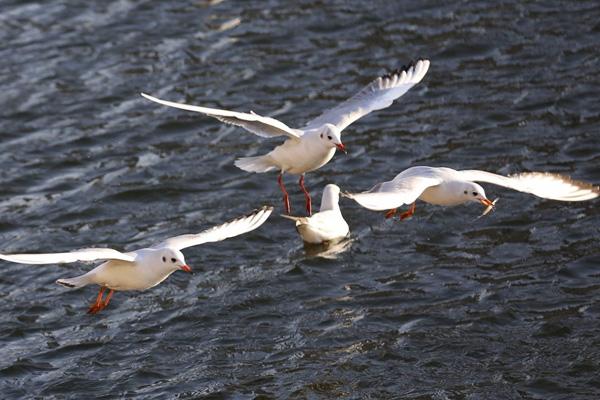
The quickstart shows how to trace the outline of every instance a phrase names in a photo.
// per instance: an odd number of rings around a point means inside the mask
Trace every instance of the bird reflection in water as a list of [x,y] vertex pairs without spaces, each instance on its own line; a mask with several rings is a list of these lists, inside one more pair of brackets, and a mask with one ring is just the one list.
[[336,259],[338,255],[350,249],[352,243],[354,239],[347,238],[343,238],[338,240],[323,242],[324,243],[315,244],[304,242],[304,250],[307,257],[320,257],[330,259]]

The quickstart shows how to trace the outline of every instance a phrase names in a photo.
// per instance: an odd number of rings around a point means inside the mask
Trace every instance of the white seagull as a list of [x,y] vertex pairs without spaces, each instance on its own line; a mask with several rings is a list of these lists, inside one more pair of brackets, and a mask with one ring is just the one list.
[[[14,254],[8,255],[0,254],[0,259],[7,261],[24,264],[54,264],[103,260],[107,261],[87,273],[73,278],[60,279],[55,282],[70,288],[79,288],[92,284],[100,285],[100,291],[94,304],[89,308],[88,313],[94,314],[105,308],[109,303],[114,291],[146,290],[159,284],[175,271],[180,270],[191,273],[191,268],[187,265],[181,250],[193,246],[209,242],[215,242],[249,232],[259,227],[265,222],[272,212],[272,207],[264,206],[248,215],[238,218],[196,234],[188,234],[170,238],[155,246],[126,253],[107,248],[91,248],[62,253],[36,254]],[[110,290],[103,301],[103,295],[106,289]]]
[[309,217],[299,217],[284,215],[282,217],[295,221],[297,230],[304,241],[313,244],[318,244],[335,241],[343,238],[347,236],[349,232],[349,227],[347,223],[344,219],[339,207],[339,199],[340,189],[337,185],[331,184],[327,184],[324,189],[319,212]]
[[239,126],[259,136],[267,138],[282,136],[288,137],[284,143],[278,146],[266,155],[240,158],[235,161],[235,165],[243,170],[250,172],[262,173],[273,170],[279,170],[278,183],[283,194],[284,205],[286,214],[290,214],[289,197],[281,177],[285,173],[300,175],[299,184],[305,196],[307,214],[312,215],[311,198],[304,185],[304,173],[320,168],[332,159],[336,149],[347,152],[341,140],[341,132],[353,122],[373,111],[387,108],[398,98],[423,79],[430,65],[429,60],[419,59],[416,63],[412,63],[386,75],[377,78],[352,97],[307,123],[302,129],[293,129],[277,119],[261,116],[253,112],[244,113],[190,105],[162,100],[143,93],[140,94],[149,100],[171,107],[202,113],[226,123]]
[[483,188],[475,182],[485,182],[532,194],[541,198],[563,201],[581,201],[593,199],[599,196],[600,188],[584,182],[573,180],[568,177],[550,173],[532,172],[521,173],[507,177],[480,170],[457,170],[441,167],[416,166],[407,169],[396,176],[393,180],[376,184],[373,188],[368,191],[360,193],[344,193],[343,196],[353,199],[364,207],[373,210],[389,210],[386,214],[386,218],[394,217],[397,208],[406,204],[410,204],[410,209],[400,215],[400,219],[404,219],[413,215],[415,210],[415,203],[417,199],[436,205],[447,206],[453,206],[469,202],[479,202],[489,208],[494,206],[494,202],[487,199]]

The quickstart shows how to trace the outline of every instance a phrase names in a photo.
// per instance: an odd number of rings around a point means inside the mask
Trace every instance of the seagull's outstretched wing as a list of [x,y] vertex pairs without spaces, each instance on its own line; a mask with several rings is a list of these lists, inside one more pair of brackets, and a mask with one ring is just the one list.
[[10,254],[8,255],[0,254],[0,259],[12,262],[26,264],[55,264],[101,260],[118,260],[132,262],[136,259],[133,253],[122,253],[114,249],[102,248],[90,248],[88,249],[82,249],[70,252],[62,253],[32,254]]
[[265,222],[273,211],[273,207],[264,206],[259,209],[246,216],[240,217],[225,223],[206,230],[197,234],[190,234],[173,237],[168,239],[156,247],[167,247],[174,248],[179,250],[209,242],[221,241],[225,239],[246,233],[258,228]]
[[419,196],[428,188],[442,183],[442,178],[418,176],[408,176],[404,177],[398,177],[394,180],[377,184],[370,191],[359,193],[344,193],[343,196],[353,199],[363,207],[373,210],[388,210],[396,208],[406,204],[410,204],[416,201]]
[[180,109],[202,113],[226,123],[242,127],[250,132],[262,137],[270,138],[284,135],[296,139],[302,135],[303,131],[291,128],[279,120],[269,117],[264,117],[254,113],[243,113],[191,105],[162,100],[144,93],[140,93],[143,97],[154,102],[171,107]]
[[478,170],[464,170],[459,172],[462,179],[469,181],[485,182],[513,189],[519,191],[533,194],[539,197],[549,199],[563,201],[581,201],[593,199],[600,195],[600,188],[584,182],[573,180],[569,177],[551,173],[529,172],[512,175],[508,177]]
[[404,94],[412,87],[421,81],[427,72],[430,64],[429,60],[423,59],[419,59],[416,63],[412,63],[393,72],[377,78],[352,97],[334,108],[326,111],[318,117],[312,120],[307,124],[306,129],[312,129],[317,128],[327,123],[333,124],[341,131],[355,121],[373,111],[389,107],[395,100]]

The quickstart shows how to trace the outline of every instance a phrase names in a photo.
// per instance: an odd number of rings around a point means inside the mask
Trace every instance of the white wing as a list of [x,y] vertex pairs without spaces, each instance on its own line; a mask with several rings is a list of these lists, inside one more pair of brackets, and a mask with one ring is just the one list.
[[421,194],[428,188],[440,184],[443,180],[440,178],[419,176],[410,176],[402,177],[398,176],[392,181],[380,183],[376,185],[370,190],[366,192],[353,194],[354,193],[345,193],[344,196],[353,199],[364,207],[373,210],[388,210],[396,208],[406,204],[410,204],[416,201]]
[[341,213],[339,210],[325,210],[327,211],[322,211],[308,218],[306,225],[310,226],[311,229],[320,232],[325,236],[330,236],[341,231],[347,233],[348,229],[348,226]]
[[203,243],[221,241],[225,239],[246,233],[258,228],[265,222],[273,211],[273,207],[264,206],[246,216],[240,217],[197,234],[190,234],[173,237],[168,239],[156,247],[166,247],[175,248],[179,250],[189,247],[195,246]]
[[12,254],[6,255],[0,254],[0,259],[12,262],[26,264],[54,264],[69,263],[81,261],[110,260],[119,260],[131,262],[135,260],[133,253],[129,253],[125,254],[113,249],[103,248],[90,248],[88,249],[82,249],[70,252],[62,253],[32,254]]
[[523,192],[530,193],[542,198],[564,201],[581,201],[593,199],[600,195],[600,188],[581,181],[572,180],[571,178],[557,174],[534,172],[523,173],[512,175],[507,177],[483,171],[475,170],[458,171],[463,179],[470,181],[486,182]]
[[339,210],[328,210],[324,211],[321,211],[309,217],[299,217],[284,215],[280,215],[285,218],[296,221],[296,226],[305,225],[309,227],[310,229],[321,233],[325,236],[329,236],[340,231],[348,231],[348,226],[341,213]]
[[291,138],[299,138],[303,133],[303,131],[291,128],[282,122],[270,117],[264,117],[254,113],[244,113],[190,105],[162,100],[141,92],[143,97],[154,102],[171,107],[180,109],[202,113],[226,123],[242,127],[250,132],[262,137],[270,138],[285,135]]
[[318,117],[307,124],[306,129],[312,129],[317,128],[327,123],[335,125],[340,131],[355,121],[373,111],[389,107],[395,100],[404,94],[412,87],[421,81],[426,74],[430,64],[429,60],[420,59],[414,64],[412,63],[386,75],[377,78],[352,97],[334,108],[326,111]]

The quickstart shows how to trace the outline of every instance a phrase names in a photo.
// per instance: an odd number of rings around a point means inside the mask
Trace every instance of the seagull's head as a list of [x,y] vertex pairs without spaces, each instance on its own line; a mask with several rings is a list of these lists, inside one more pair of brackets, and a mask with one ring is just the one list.
[[334,184],[327,184],[324,189],[324,193],[326,193],[331,196],[339,196],[340,192],[340,187]]
[[466,202],[475,202],[480,203],[487,207],[493,206],[493,202],[487,199],[484,189],[479,184],[472,182],[465,182],[460,189],[462,192],[461,196],[465,199]]
[[343,152],[346,153],[346,149],[344,145],[341,140],[341,132],[335,125],[327,123],[320,129],[319,133],[319,137],[324,144],[328,147],[332,148],[334,147]]
[[161,264],[165,266],[165,268],[170,269],[174,271],[178,270],[182,270],[186,272],[191,272],[191,268],[186,264],[185,258],[182,252],[176,249],[164,248],[160,253],[160,260]]
[[339,208],[338,204],[339,202],[340,189],[337,185],[333,184],[329,184],[324,187],[323,194],[320,208],[320,212],[321,211],[331,210]]

